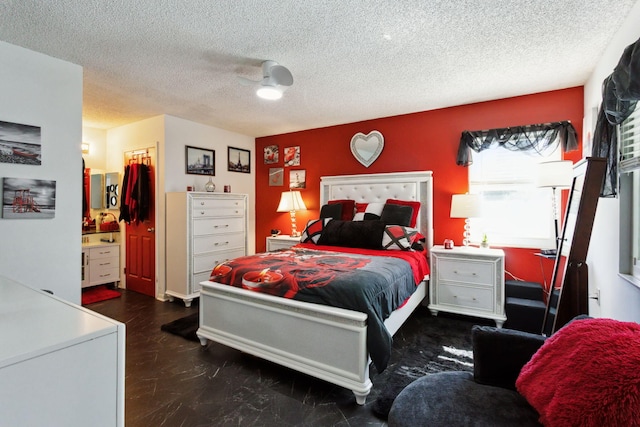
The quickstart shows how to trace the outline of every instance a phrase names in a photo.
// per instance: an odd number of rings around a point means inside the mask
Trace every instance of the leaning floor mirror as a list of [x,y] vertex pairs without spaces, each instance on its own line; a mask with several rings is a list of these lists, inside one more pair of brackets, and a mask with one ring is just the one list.
[[542,329],[543,335],[549,336],[577,315],[588,314],[588,269],[586,261],[596,209],[606,170],[606,158],[588,157],[574,165],[574,174],[571,189],[568,197],[561,237],[560,237]]

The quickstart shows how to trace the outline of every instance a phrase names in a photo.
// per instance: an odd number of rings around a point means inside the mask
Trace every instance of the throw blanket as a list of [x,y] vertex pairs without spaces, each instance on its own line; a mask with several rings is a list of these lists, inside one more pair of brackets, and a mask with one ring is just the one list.
[[367,314],[367,345],[372,360],[379,373],[386,368],[390,356],[392,337],[382,322],[414,292],[418,283],[414,278],[413,265],[419,266],[416,275],[421,281],[428,272],[425,254],[420,252],[400,251],[357,250],[359,254],[338,252],[336,248],[318,246],[312,249],[310,245],[298,245],[292,248],[237,258],[219,265],[213,269],[210,280],[215,282],[266,293],[277,296],[353,310]]

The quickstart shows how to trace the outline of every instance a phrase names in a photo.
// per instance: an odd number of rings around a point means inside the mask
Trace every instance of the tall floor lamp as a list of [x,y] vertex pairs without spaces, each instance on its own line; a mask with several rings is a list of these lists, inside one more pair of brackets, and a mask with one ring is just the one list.
[[470,218],[479,217],[481,214],[481,200],[479,195],[473,194],[453,194],[452,198],[450,214],[451,218],[465,218],[465,223],[463,235],[463,245],[468,246],[470,242]]
[[559,215],[556,192],[556,189],[570,188],[573,178],[573,163],[570,161],[552,161],[548,162],[541,162],[538,166],[536,183],[538,187],[552,188],[552,204],[555,233],[555,245],[557,250],[559,243]]
[[306,210],[306,207],[302,199],[300,191],[289,190],[282,192],[280,201],[276,212],[289,212],[291,219],[291,237],[299,237],[301,233],[297,231],[296,224],[296,220],[295,216],[297,211]]

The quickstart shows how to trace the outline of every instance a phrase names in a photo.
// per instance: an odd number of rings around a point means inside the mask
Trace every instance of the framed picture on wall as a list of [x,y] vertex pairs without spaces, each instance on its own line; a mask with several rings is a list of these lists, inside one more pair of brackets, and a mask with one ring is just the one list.
[[269,171],[269,186],[283,186],[284,184],[284,169],[282,168],[270,168]]
[[199,148],[190,146],[186,146],[185,155],[185,170],[186,174],[205,175],[215,176],[215,151],[207,149]]
[[34,126],[16,123],[0,121],[0,162],[27,165],[41,165],[41,128]]
[[56,180],[44,180],[21,178],[2,178],[2,185],[3,196],[2,201],[2,218],[7,219],[51,219],[55,217],[56,188]]
[[300,166],[300,149],[299,145],[294,147],[288,147],[284,148],[284,166]]
[[250,163],[250,151],[248,150],[232,147],[228,147],[228,171],[236,172],[249,173],[251,172]]
[[306,170],[290,170],[289,177],[289,185],[291,189],[306,189]]
[[279,162],[279,149],[277,145],[270,145],[265,147],[264,148],[264,164],[274,164]]

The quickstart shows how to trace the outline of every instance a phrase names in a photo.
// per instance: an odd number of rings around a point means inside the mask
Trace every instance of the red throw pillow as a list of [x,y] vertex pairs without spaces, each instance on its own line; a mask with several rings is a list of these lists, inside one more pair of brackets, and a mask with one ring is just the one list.
[[329,204],[338,204],[336,203],[342,204],[342,213],[341,220],[350,221],[353,219],[355,207],[355,201],[347,199],[342,199],[338,200],[333,200],[326,202]]
[[540,414],[539,421],[546,426],[625,426],[638,425],[640,406],[640,324],[600,318],[572,321],[550,337],[523,368],[516,382],[517,389]]
[[323,218],[321,219],[309,220],[304,230],[301,235],[301,243],[312,243],[317,244],[320,237],[327,223],[333,219],[331,218]]
[[394,199],[386,199],[386,203],[406,206],[410,206],[413,210],[409,226],[411,227],[415,227],[417,222],[417,218],[418,216],[421,203],[417,201],[400,200]]

